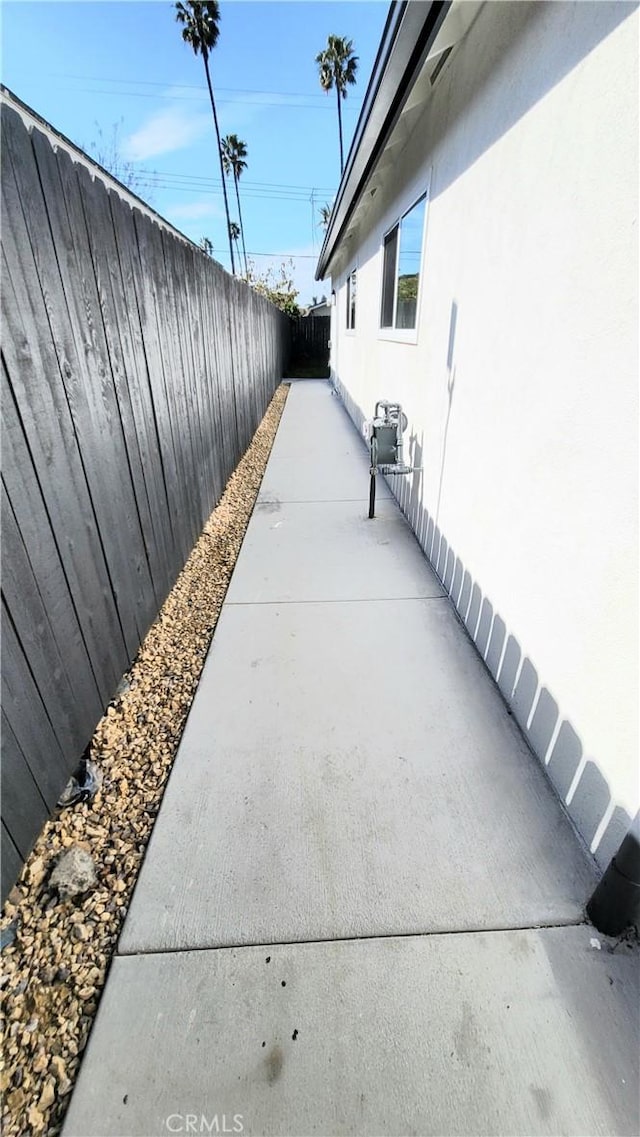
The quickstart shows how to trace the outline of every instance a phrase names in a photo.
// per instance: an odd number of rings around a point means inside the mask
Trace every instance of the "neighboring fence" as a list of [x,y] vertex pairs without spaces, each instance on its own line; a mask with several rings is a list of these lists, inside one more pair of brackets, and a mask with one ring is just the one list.
[[237,462],[245,450],[284,371],[289,320],[246,285],[231,276],[4,92],[2,110],[2,357],[3,449],[2,528],[2,819],[3,896],[14,881],[35,838],[90,739],[97,722],[177,576]]
[[330,316],[299,316],[291,319],[291,349],[289,369],[290,374],[294,375],[296,370],[303,371],[307,369],[316,367],[321,368],[326,367],[326,373],[329,374],[329,352]]

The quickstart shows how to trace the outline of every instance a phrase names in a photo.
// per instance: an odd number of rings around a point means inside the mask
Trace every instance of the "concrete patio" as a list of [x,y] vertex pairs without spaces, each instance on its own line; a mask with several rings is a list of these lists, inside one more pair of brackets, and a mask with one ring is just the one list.
[[145,860],[68,1113],[65,1135],[197,1133],[399,1135],[638,1134],[637,953],[607,942],[583,921],[596,876],[539,764],[533,757],[387,489],[379,491],[376,520],[367,520],[368,466],[365,446],[326,381],[294,382]]

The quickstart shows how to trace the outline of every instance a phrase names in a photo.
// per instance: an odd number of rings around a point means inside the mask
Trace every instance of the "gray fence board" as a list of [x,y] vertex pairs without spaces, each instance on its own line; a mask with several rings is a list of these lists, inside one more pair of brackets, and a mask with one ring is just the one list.
[[[29,443],[37,475],[53,529],[60,536],[59,549],[74,594],[79,617],[103,701],[108,698],[126,663],[126,652],[83,468],[59,368],[58,353],[48,316],[53,302],[46,308],[26,230],[21,225],[18,197],[3,193],[3,206],[2,347],[14,397]],[[11,184],[11,172],[6,158],[2,164],[3,192]],[[11,224],[5,222],[12,206]]]
[[206,257],[195,257],[196,290],[201,320],[205,399],[205,414],[209,423],[208,440],[216,487],[215,499],[218,499],[224,487],[224,472],[228,465],[228,458],[225,449],[225,424],[218,381],[219,371],[217,348],[217,329],[213,306],[210,300],[208,286],[213,274],[213,266],[209,266]]
[[[64,569],[57,540],[48,516],[27,443],[8,382],[4,363],[2,369],[2,425],[3,481],[42,600],[54,639],[65,646],[64,654],[68,672],[74,676],[73,712],[76,729],[85,735],[100,714],[102,701],[70,588]],[[3,565],[11,572],[10,560],[6,556]]]
[[87,170],[78,167],[77,177],[85,220],[106,348],[112,381],[112,391],[119,420],[119,424],[137,518],[140,537],[138,544],[138,592],[139,628],[146,628],[157,609],[158,598],[152,573],[150,551],[153,547],[153,534],[149,503],[138,443],[137,432],[127,379],[127,369],[134,375],[134,366],[128,346],[128,319],[122,309],[118,310],[117,289],[114,283],[118,267],[117,253],[106,188],[97,180],[92,181]]
[[5,898],[14,883],[20,871],[22,865],[23,857],[18,851],[3,820],[2,825],[1,858],[2,880],[1,878],[2,894]]
[[42,826],[49,815],[49,808],[42,797],[8,720],[3,710],[1,717],[1,731],[3,751],[3,760],[1,774],[1,785],[3,810],[11,820],[11,833],[13,842],[22,856],[28,855],[32,839],[34,819]]
[[78,720],[80,701],[76,702],[76,695],[67,673],[65,660],[70,658],[63,641],[58,646],[47,612],[16,518],[3,485],[1,492],[1,514],[3,553],[2,594],[11,613],[14,628],[29,662],[32,675],[47,709],[55,734],[64,751],[73,748],[75,736],[82,724]]
[[67,387],[88,487],[94,507],[99,532],[105,535],[103,545],[111,583],[130,663],[148,626],[146,602],[150,587],[149,573],[131,481],[97,292],[75,167],[69,155],[64,150],[55,154],[44,136],[34,132],[33,144],[48,211],[50,224],[71,331],[76,350],[77,381]]
[[[135,298],[141,333],[141,349],[144,353],[149,389],[149,402],[154,422],[154,432],[148,422],[149,438],[154,434],[158,441],[158,457],[162,471],[162,484],[167,502],[164,528],[169,537],[168,554],[169,582],[175,578],[176,566],[180,558],[179,523],[180,500],[177,487],[175,448],[167,397],[164,360],[160,341],[159,314],[155,299],[152,262],[146,248],[146,230],[142,224],[144,220],[138,210],[124,210],[112,192],[111,196],[112,214],[117,217],[116,231],[122,261],[126,257],[130,266],[131,276],[129,280],[129,304]],[[160,480],[155,473],[159,493]]]
[[[2,706],[21,751],[37,785],[40,793],[50,809],[54,807],[60,792],[65,783],[68,766],[67,758],[55,733],[34,679],[26,656],[17,636],[3,596],[1,618],[2,650]],[[3,805],[3,817],[11,830],[11,815],[5,814]],[[8,766],[11,759],[10,753],[7,758]],[[3,765],[6,756],[3,749]]]
[[[137,245],[131,210],[122,210],[121,202],[112,193],[108,193],[108,209],[113,237],[113,258],[110,262],[113,301],[123,357],[124,375],[128,391],[136,447],[138,452],[141,481],[135,481],[140,495],[144,489],[149,515],[142,520],[151,574],[159,604],[166,595],[172,580],[171,560],[172,526],[167,522],[168,503],[162,457],[162,446],[155,417],[143,334],[140,317],[140,298],[137,293],[136,280],[140,275]],[[125,434],[128,448],[133,448],[134,440],[125,425]],[[135,255],[137,268],[133,268]]]
[[[184,458],[184,467],[181,480],[181,487],[186,515],[189,521],[189,546],[193,544],[200,527],[196,519],[202,514],[200,473],[198,457],[198,438],[197,405],[190,405],[188,379],[193,369],[193,362],[187,338],[190,333],[179,297],[183,290],[182,281],[189,279],[184,266],[181,248],[172,248],[178,243],[166,232],[159,231],[165,268],[168,342],[172,360],[172,387],[175,394],[175,406],[177,429],[182,442],[181,451]],[[188,494],[190,501],[185,500]]]
[[204,512],[208,514],[217,498],[216,493],[220,486],[220,477],[214,440],[214,427],[205,354],[203,318],[199,295],[199,271],[201,258],[189,249],[190,255],[187,269],[195,285],[194,289],[186,291],[187,316],[187,325],[191,330],[191,341],[193,356],[192,396],[197,402],[203,475],[201,492],[203,496]]
[[3,896],[10,887],[44,820],[91,738],[93,730],[251,438],[285,367],[289,335],[288,321],[275,308],[139,204],[87,159],[2,93],[2,228],[3,578],[2,619],[3,771]]

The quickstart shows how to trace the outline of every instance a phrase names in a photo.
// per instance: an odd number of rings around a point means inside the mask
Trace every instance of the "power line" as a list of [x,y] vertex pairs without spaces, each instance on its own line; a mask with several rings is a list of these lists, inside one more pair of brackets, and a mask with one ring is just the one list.
[[[292,203],[299,203],[308,206],[309,199],[302,196],[265,194],[255,193],[244,193],[244,200],[266,201]],[[148,182],[142,179],[136,179],[136,186],[148,189],[175,192],[195,193],[194,189],[187,186],[177,186],[152,181]],[[200,189],[198,192],[207,196],[223,197],[222,190],[208,189]]]
[[[95,82],[105,82],[119,84],[130,84],[168,88],[203,90],[200,84],[180,83],[170,84],[166,82],[143,80],[131,78],[122,79],[103,76],[87,75],[72,75],[66,73],[49,73],[49,77]],[[326,99],[326,94],[317,92],[289,92],[253,89],[236,88],[215,85],[216,90],[238,93],[275,95],[280,96]],[[362,101],[363,96],[349,95],[353,101]]]
[[[313,254],[281,253],[252,252],[247,250],[247,256],[264,256],[282,258],[289,258],[293,260],[300,259],[311,259],[316,260],[317,256]],[[226,249],[220,248],[214,248],[213,252],[219,252],[224,253]]]
[[[192,184],[180,184],[151,177],[136,176],[136,186],[173,192],[199,193],[209,196],[222,196],[222,187],[213,183],[203,185],[202,183]],[[258,189],[250,189],[244,188],[243,197],[250,200],[262,200],[309,203],[309,198],[306,193],[269,192]]]
[[[176,95],[169,93],[157,94],[135,91],[117,91],[94,88],[64,87],[58,87],[57,90],[76,94],[81,93],[104,95],[111,97],[117,96],[138,97],[153,99],[161,98],[173,101],[194,101],[202,102],[206,101],[206,93],[202,92],[202,96]],[[330,102],[324,104],[277,102],[262,100],[216,98],[216,105],[220,104],[240,106],[250,105],[269,107],[279,107],[283,109],[291,109],[336,110]],[[343,103],[342,109],[348,108],[348,103]]]
[[[203,194],[207,196],[222,196],[222,188],[182,185],[177,185],[156,180],[137,178],[136,182],[149,188],[167,191]],[[246,199],[297,202],[307,202],[311,199],[305,195],[281,193],[277,194],[266,192],[245,190],[242,196]]]
[[[288,191],[299,191],[305,194],[312,192],[317,195],[331,195],[335,193],[335,188],[302,186],[284,183],[276,183],[254,182],[242,178],[240,184],[242,188],[264,188]],[[148,172],[149,176],[156,176],[160,178],[175,179],[209,185],[220,185],[219,180],[204,175],[184,174],[165,171],[154,170]]]

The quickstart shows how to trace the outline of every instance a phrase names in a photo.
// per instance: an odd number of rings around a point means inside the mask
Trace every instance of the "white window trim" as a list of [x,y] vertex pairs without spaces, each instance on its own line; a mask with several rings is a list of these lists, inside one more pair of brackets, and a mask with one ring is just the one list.
[[349,271],[346,275],[345,284],[345,322],[344,329],[346,335],[353,337],[356,335],[357,325],[357,285],[356,288],[356,326],[350,328],[348,321],[349,313],[350,285],[351,275],[355,272],[357,281],[358,266],[355,262]]
[[[422,188],[414,190],[411,196],[411,202],[383,232],[380,247],[381,256],[380,260],[379,289],[378,340],[411,344],[416,345],[419,337],[424,274],[423,270],[430,196],[431,170],[428,176]],[[384,271],[384,243],[387,236],[397,225],[400,229],[402,220],[424,197],[425,203],[425,212],[423,224],[418,291],[416,305],[416,326],[412,329],[400,329],[393,327],[384,327],[380,326]],[[394,282],[393,312],[395,317],[397,298],[398,276],[398,263],[400,252],[400,231],[397,243]]]
[[416,345],[418,341],[418,327],[411,329],[405,329],[383,328],[379,329],[378,340],[385,341],[411,344]]

